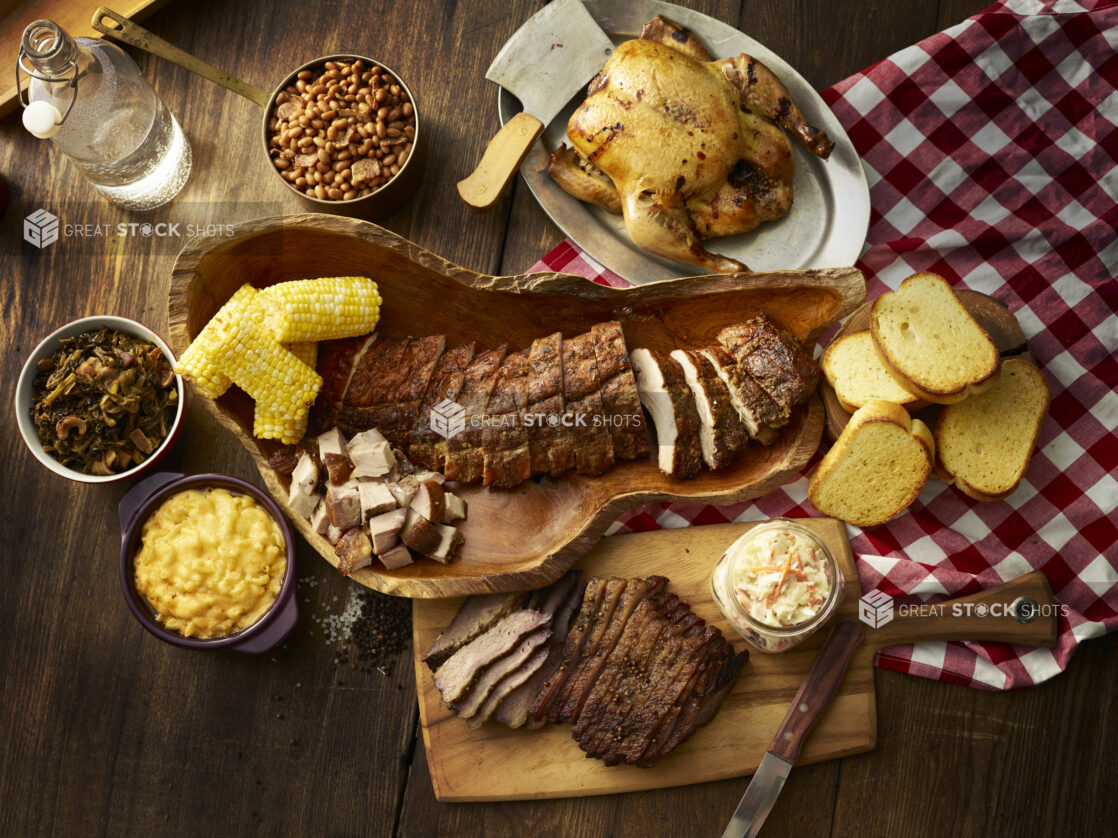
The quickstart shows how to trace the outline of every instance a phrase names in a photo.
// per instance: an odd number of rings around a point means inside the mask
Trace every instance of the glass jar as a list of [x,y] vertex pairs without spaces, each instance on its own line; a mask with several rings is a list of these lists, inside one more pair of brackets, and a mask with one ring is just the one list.
[[836,611],[843,599],[845,582],[837,561],[827,546],[812,530],[790,519],[775,518],[754,527],[732,543],[715,566],[711,580],[712,594],[722,613],[747,642],[762,652],[777,653],[793,648],[819,629]]

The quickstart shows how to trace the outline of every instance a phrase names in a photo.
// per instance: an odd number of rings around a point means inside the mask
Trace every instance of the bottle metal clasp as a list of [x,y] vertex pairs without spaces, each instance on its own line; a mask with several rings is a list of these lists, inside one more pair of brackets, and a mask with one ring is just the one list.
[[70,101],[58,124],[63,124],[71,111],[76,100],[76,89],[78,73],[77,60],[72,58],[68,61],[63,75],[55,76],[47,75],[26,66],[24,62],[27,57],[25,49],[21,46],[18,54],[16,71],[17,91],[17,97],[21,107],[26,109],[30,103],[30,85],[29,83],[26,102],[22,88],[21,70],[31,78],[48,83],[67,83],[71,90],[71,96]]

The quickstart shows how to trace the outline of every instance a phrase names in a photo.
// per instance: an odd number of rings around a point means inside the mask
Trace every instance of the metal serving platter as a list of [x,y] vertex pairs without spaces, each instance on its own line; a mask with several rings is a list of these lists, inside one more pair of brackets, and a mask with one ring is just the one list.
[[[745,234],[708,240],[708,249],[737,259],[755,271],[852,266],[862,250],[869,222],[870,204],[868,185],[861,163],[844,129],[816,91],[785,61],[758,42],[730,26],[701,13],[659,0],[586,0],[586,8],[616,43],[638,36],[643,25],[659,13],[692,30],[717,59],[744,52],[764,62],[782,81],[809,122],[825,130],[836,146],[827,162],[808,154],[793,140],[796,165],[793,206],[785,217]],[[566,141],[566,122],[585,96],[581,91],[549,125],[520,170],[534,196],[556,225],[593,259],[633,283],[640,284],[700,273],[700,268],[649,254],[630,243],[621,217],[575,199],[554,183],[546,171],[550,152]],[[522,110],[518,99],[502,88],[498,96],[498,115],[502,125]]]

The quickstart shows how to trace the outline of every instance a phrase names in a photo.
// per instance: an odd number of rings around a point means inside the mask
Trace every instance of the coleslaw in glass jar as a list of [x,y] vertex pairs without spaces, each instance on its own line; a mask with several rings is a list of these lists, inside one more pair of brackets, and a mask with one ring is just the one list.
[[795,646],[816,631],[835,611],[843,598],[844,580],[835,558],[820,538],[808,528],[789,519],[777,518],[757,525],[732,543],[714,568],[711,582],[713,595],[724,616],[747,641],[762,652],[782,652]]

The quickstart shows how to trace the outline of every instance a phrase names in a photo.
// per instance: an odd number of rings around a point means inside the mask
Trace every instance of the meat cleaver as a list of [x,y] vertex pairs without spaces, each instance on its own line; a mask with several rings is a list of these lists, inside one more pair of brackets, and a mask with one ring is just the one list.
[[460,197],[473,211],[486,212],[493,208],[517,171],[527,153],[544,129],[566,104],[601,68],[615,46],[586,9],[581,0],[553,0],[521,26],[499,52],[486,73],[486,78],[507,89],[521,101],[524,110],[508,121],[489,143],[476,169],[457,185]]

